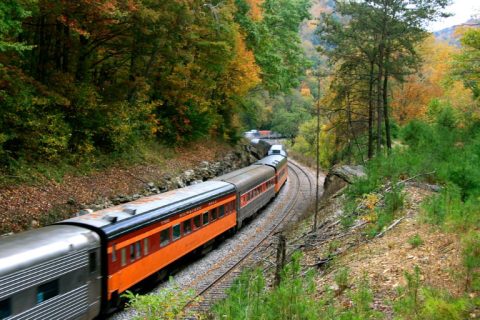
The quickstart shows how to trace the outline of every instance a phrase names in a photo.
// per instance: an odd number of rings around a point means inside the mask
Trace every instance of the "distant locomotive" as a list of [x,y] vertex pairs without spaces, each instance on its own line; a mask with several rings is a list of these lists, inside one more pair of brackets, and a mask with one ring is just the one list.
[[121,294],[133,286],[164,269],[180,258],[213,242],[218,236],[237,229],[277,195],[287,178],[287,156],[275,154],[266,157],[248,167],[237,170],[205,182],[141,199],[59,222],[50,226],[6,237],[0,239],[0,319],[60,319],[91,319],[106,313],[118,305]]

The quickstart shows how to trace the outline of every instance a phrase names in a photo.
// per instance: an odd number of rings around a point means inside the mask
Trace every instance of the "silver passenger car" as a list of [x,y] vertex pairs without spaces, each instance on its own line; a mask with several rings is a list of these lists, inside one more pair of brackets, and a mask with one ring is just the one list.
[[218,180],[230,183],[235,186],[237,194],[237,201],[236,205],[237,213],[237,228],[241,227],[244,220],[251,217],[271,200],[275,195],[275,172],[273,168],[268,166],[264,166],[252,165],[218,177],[212,180]]
[[100,311],[101,277],[100,239],[97,234],[87,229],[75,226],[50,226],[43,228],[0,238],[0,319],[47,319],[51,320],[80,319],[91,319],[98,315]]
[[276,155],[270,155],[261,159],[254,163],[252,164],[257,165],[265,165],[270,166],[274,168],[276,172],[287,165],[287,159],[285,156],[278,154],[274,154]]

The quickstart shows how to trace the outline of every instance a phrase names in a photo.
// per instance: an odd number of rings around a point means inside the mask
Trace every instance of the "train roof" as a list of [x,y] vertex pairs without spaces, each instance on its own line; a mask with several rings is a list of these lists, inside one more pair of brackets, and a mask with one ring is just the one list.
[[61,224],[68,224],[81,225],[98,230],[99,229],[110,239],[116,238],[130,232],[144,227],[167,218],[180,212],[194,208],[201,204],[212,200],[235,192],[235,188],[230,184],[219,181],[209,181],[170,191],[156,195],[146,197],[130,202],[59,222]]
[[254,165],[266,165],[274,167],[276,169],[284,165],[286,165],[287,161],[287,159],[285,156],[279,155],[269,155],[271,156],[266,156],[266,157],[254,163]]
[[274,169],[270,167],[264,166],[252,165],[247,167],[234,171],[218,177],[214,178],[214,180],[219,180],[231,183],[236,186],[240,193],[243,193],[253,187],[264,181],[265,181],[274,176]]
[[[98,247],[101,244],[98,235],[90,230],[76,226],[58,225],[53,225],[42,228],[28,231],[8,236],[0,237],[0,288],[4,289],[2,277],[11,274],[16,271],[23,270],[33,266],[41,264],[76,251]],[[2,294],[2,290],[0,290],[0,301]]]

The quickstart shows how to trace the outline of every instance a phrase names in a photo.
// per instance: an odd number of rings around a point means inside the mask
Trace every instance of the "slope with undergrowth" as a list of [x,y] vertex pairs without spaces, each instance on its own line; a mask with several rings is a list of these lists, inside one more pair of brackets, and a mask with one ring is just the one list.
[[366,164],[367,177],[357,180],[324,204],[320,213],[323,218],[316,235],[309,234],[311,220],[306,222],[288,235],[290,246],[304,258],[294,258],[285,268],[282,281],[278,287],[271,286],[270,275],[262,266],[256,271],[248,271],[230,291],[229,298],[214,307],[210,317],[238,319],[280,319],[284,319],[480,319],[480,173],[480,128],[474,121],[469,123],[457,118],[448,106],[437,113],[432,122],[414,121],[400,130],[400,142],[390,155],[375,158]]
[[233,152],[237,154],[244,152],[243,145],[236,148],[223,142],[209,140],[202,141],[179,148],[172,148],[155,144],[146,145],[129,156],[125,155],[121,158],[96,158],[91,161],[80,164],[72,164],[67,161],[47,164],[39,163],[35,165],[27,164],[17,170],[17,174],[13,176],[3,176],[0,185],[0,234],[11,232],[18,232],[52,223],[72,216],[81,209],[90,208],[93,204],[105,202],[119,196],[125,197],[136,194],[142,195],[149,186],[161,187],[167,179],[170,183],[175,183],[174,177],[188,169],[192,169],[202,163],[208,163],[212,165],[218,161],[222,161],[226,155]]

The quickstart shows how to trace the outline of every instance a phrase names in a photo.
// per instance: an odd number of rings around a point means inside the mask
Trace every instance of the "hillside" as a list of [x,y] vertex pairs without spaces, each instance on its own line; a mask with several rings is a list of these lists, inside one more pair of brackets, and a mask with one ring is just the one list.
[[186,147],[173,149],[167,147],[157,148],[146,155],[144,159],[133,164],[125,163],[119,163],[102,168],[91,169],[80,173],[71,168],[65,173],[56,171],[56,178],[46,175],[38,175],[25,182],[17,181],[0,186],[0,235],[12,232],[19,232],[40,227],[75,216],[81,210],[87,209],[98,210],[118,204],[135,200],[141,197],[151,195],[185,186],[196,181],[209,179],[218,175],[249,164],[257,159],[251,154],[252,148],[247,144],[240,144],[235,148],[227,144],[213,140],[207,142],[197,143]]
[[479,25],[480,21],[480,20],[476,19],[470,19],[463,24],[450,27],[437,31],[433,32],[434,35],[437,40],[446,42],[450,45],[456,46],[459,47],[460,45],[459,39],[461,38],[461,34],[459,34],[459,30],[463,28],[472,26],[474,27]]

